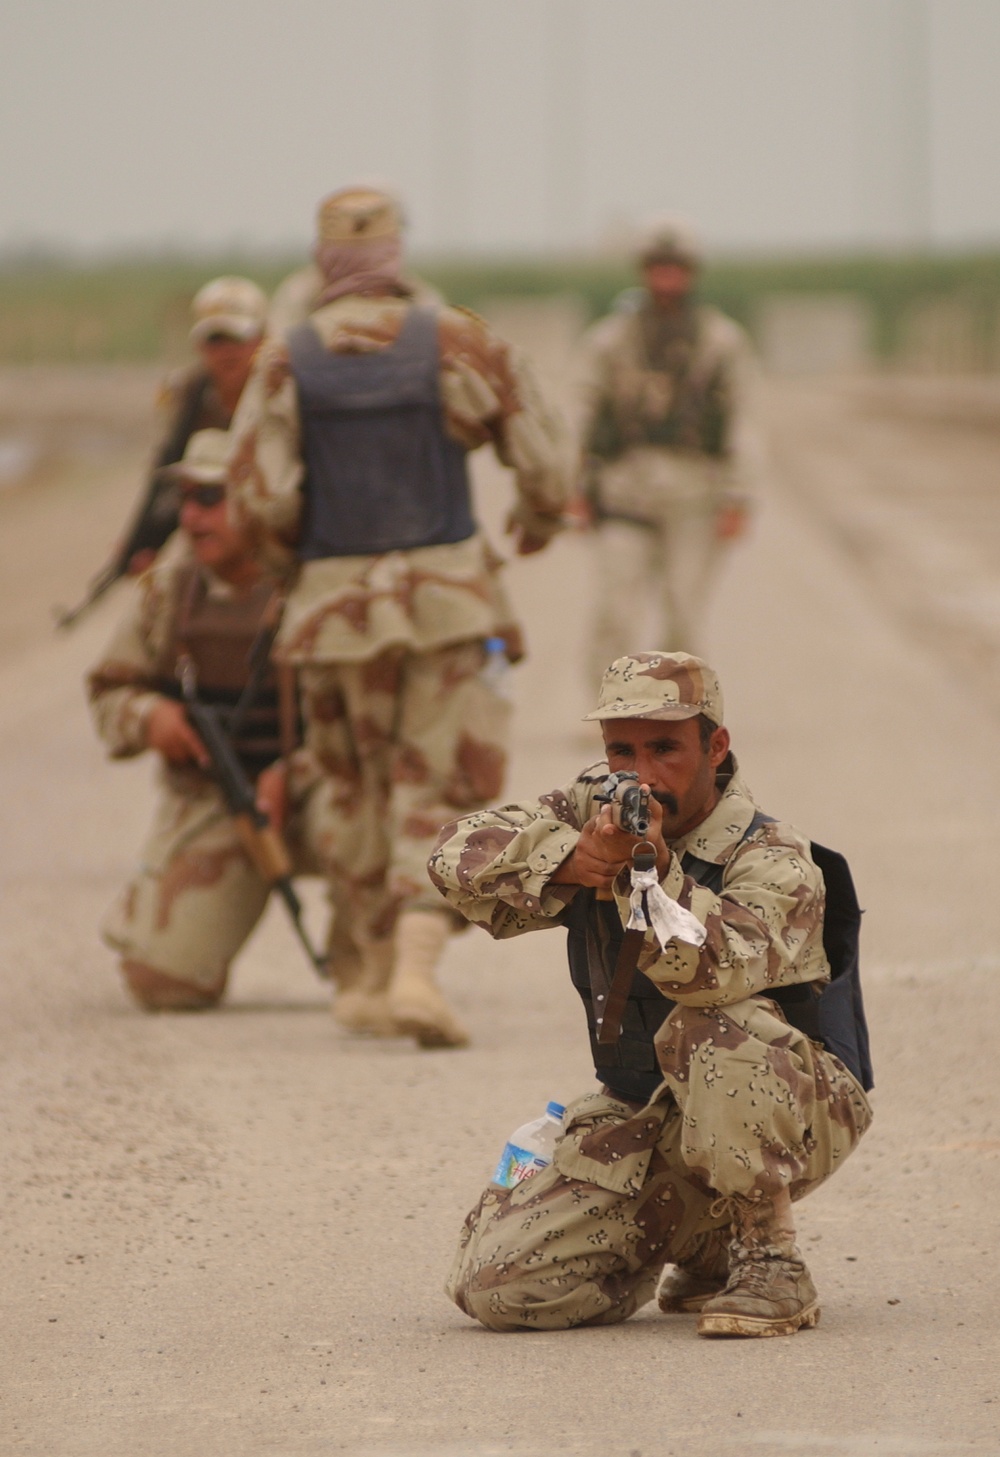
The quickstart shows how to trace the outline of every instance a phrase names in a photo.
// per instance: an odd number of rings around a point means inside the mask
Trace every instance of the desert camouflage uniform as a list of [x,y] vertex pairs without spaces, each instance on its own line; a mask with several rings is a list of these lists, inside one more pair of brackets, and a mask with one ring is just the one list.
[[[210,428],[228,430],[232,418],[230,412],[224,407],[211,377],[201,364],[192,364],[174,371],[163,381],[157,401],[157,413],[162,426],[162,441],[154,457],[154,468],[169,465],[182,458],[188,439],[197,431]],[[192,411],[190,428],[180,433],[181,418],[188,410]]]
[[[160,763],[158,807],[136,874],[116,902],[103,927],[104,939],[125,958],[198,990],[209,1000],[217,1000],[225,989],[229,965],[264,911],[269,890],[248,857],[214,783],[195,766],[175,767]],[[174,636],[181,584],[189,578],[192,558],[182,536],[178,536],[153,568],[139,580],[131,607],[87,682],[97,730],[113,758],[129,758],[146,750],[146,721],[159,696],[154,684],[174,669],[165,659]],[[329,793],[310,754],[301,748],[288,756],[289,819],[285,830],[296,873],[328,874],[337,915],[331,947],[338,984],[350,983],[358,950],[350,933],[346,889],[332,874],[331,862],[337,858],[349,865],[342,823],[330,803]],[[232,589],[209,576],[209,591],[225,596]]]
[[[837,1169],[866,1130],[872,1114],[862,1088],[839,1060],[787,1023],[769,990],[830,977],[822,942],[824,889],[805,840],[786,823],[763,823],[744,840],[756,807],[732,760],[727,762],[722,798],[706,820],[670,846],[674,853],[662,884],[668,895],[693,912],[709,933],[702,949],[674,940],[663,953],[649,932],[638,966],[676,1005],[658,1033],[655,1046],[664,1081],[645,1108],[598,1091],[570,1105],[553,1165],[507,1191],[490,1186],[468,1218],[447,1291],[462,1309],[493,1329],[550,1328],[623,1320],[652,1296],[662,1266],[691,1252],[693,1237],[727,1223],[726,1196],[768,1200],[787,1188],[797,1200]],[[430,863],[431,877],[454,907],[499,939],[555,925],[577,889],[547,882],[598,808],[593,799],[608,769],[601,764],[533,804],[517,804],[473,815],[445,828]],[[679,860],[686,853],[724,866],[721,896],[684,875]],[[620,912],[627,917],[627,876],[614,889]]]
[[[498,580],[498,560],[479,532],[460,542],[366,556],[330,557],[302,562],[288,601],[279,641],[282,653],[301,670],[308,744],[331,782],[333,798],[356,829],[350,857],[358,890],[357,917],[371,934],[388,936],[400,907],[441,911],[441,902],[427,883],[425,863],[439,826],[458,809],[481,805],[501,792],[506,759],[508,707],[480,678],[486,637],[505,636],[513,659],[521,655],[520,635]],[[558,530],[567,485],[561,436],[538,396],[526,366],[472,314],[446,307],[438,314],[441,392],[447,431],[469,451],[490,442],[501,460],[514,469],[519,498],[513,515],[530,533],[545,541]],[[300,516],[302,470],[297,392],[285,344],[273,339],[264,346],[235,418],[231,479],[234,495],[277,539],[293,543]],[[372,352],[394,344],[411,304],[408,298],[347,296],[315,312],[310,319],[323,344],[334,352]]]
[[[287,275],[278,286],[272,296],[267,317],[267,333],[277,338],[283,337],[300,324],[305,322],[316,309],[324,286],[322,273],[316,263],[308,263]],[[444,301],[442,295],[432,285],[410,275],[406,281],[416,304],[439,307]]]
[[601,591],[590,661],[595,679],[637,639],[645,634],[646,603],[656,604],[658,624],[652,639],[664,649],[696,652],[702,608],[726,544],[716,537],[716,518],[726,506],[748,506],[760,471],[760,448],[752,417],[752,366],[748,342],[741,328],[712,307],[691,305],[674,320],[651,306],[640,291],[641,304],[615,313],[598,322],[585,337],[581,370],[581,442],[587,461],[596,516]]

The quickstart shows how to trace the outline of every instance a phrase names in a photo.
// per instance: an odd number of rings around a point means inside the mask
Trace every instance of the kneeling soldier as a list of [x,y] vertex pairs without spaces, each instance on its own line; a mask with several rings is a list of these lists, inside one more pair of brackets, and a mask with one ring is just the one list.
[[[253,669],[254,647],[267,649],[281,603],[275,583],[259,566],[247,528],[229,518],[225,488],[229,435],[214,428],[194,434],[180,463],[168,469],[180,492],[181,550],[168,552],[138,583],[137,595],[101,661],[88,676],[89,695],[97,728],[114,759],[154,749],[162,760],[158,811],[137,872],[106,921],[103,938],[121,954],[124,980],[138,1003],[149,1010],[189,1010],[214,1006],[224,993],[230,964],[263,913],[271,886],[258,867],[212,773],[208,754],[183,703],[185,679],[201,704],[219,708],[223,724],[254,676],[247,707],[231,737],[236,767],[255,788],[257,804],[284,833],[294,873],[326,874],[325,860],[337,836],[337,822],[311,754],[297,746],[293,688],[281,715],[276,671],[270,660]],[[388,1012],[360,990],[361,954],[349,931],[349,909],[334,896],[334,930],[328,950],[332,975],[342,990],[337,1003],[338,1017],[358,1001],[363,1018],[340,1017],[350,1026],[376,1032],[389,1030]]]
[[[698,1313],[700,1335],[786,1335],[818,1321],[818,1297],[796,1243],[793,1204],[837,1169],[869,1126],[870,1068],[856,961],[857,904],[845,862],[758,810],[731,754],[718,679],[705,662],[682,653],[642,653],[618,659],[605,674],[595,718],[602,724],[607,760],[537,801],[469,815],[444,828],[430,863],[430,875],[452,906],[499,938],[554,926],[567,927],[571,976],[585,1006],[600,1090],[571,1104],[552,1164],[508,1190],[490,1185],[468,1218],[447,1291],[464,1311],[494,1330],[563,1328],[622,1321],[652,1297],[665,1264],[676,1267],[660,1287],[661,1310]],[[603,800],[612,771],[628,771],[649,794],[647,842],[619,827],[615,804]],[[827,947],[824,943],[824,905],[832,905]]]

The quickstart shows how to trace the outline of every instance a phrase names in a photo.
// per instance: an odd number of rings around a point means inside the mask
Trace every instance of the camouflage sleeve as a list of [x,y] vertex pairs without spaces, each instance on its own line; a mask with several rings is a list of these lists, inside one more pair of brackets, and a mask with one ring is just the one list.
[[513,469],[518,496],[513,518],[533,537],[547,540],[563,527],[562,514],[569,494],[570,468],[568,444],[561,420],[546,401],[526,357],[496,336],[477,315],[449,307],[441,312],[439,325],[442,361],[442,393],[450,432],[470,450],[491,442],[501,463]]
[[139,579],[128,609],[101,658],[87,675],[86,684],[91,713],[99,736],[105,744],[112,758],[124,758],[139,754],[147,748],[146,723],[150,711],[162,697],[153,686],[159,649],[162,645],[173,606],[173,587],[177,564],[169,560],[155,565]]
[[575,846],[587,814],[585,792],[578,781],[567,788],[553,791],[533,803],[514,804],[470,814],[443,827],[429,862],[429,876],[451,906],[499,939],[553,926],[575,893],[575,888],[546,882]]
[[286,347],[280,340],[268,340],[262,345],[236,411],[231,428],[232,443],[229,472],[231,496],[247,514],[285,542],[294,542],[302,506],[301,487],[303,471],[300,455],[300,422],[296,388]]
[[[675,856],[661,884],[668,895],[693,913],[706,926],[707,938],[701,949],[675,940],[663,952],[650,932],[638,966],[667,995],[681,1004],[699,1007],[723,1006],[782,985],[828,979],[829,969],[822,943],[825,891],[822,876],[810,857],[808,846],[786,825],[766,824],[739,847],[727,865],[719,897],[685,874]],[[628,897],[616,894],[616,898],[624,920],[628,918]]]

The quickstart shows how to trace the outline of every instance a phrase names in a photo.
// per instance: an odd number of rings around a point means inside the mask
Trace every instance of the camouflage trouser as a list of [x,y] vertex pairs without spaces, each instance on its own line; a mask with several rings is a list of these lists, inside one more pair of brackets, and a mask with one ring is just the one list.
[[872,1118],[866,1097],[839,1061],[787,1025],[769,1001],[753,998],[717,1013],[677,1006],[665,1023],[657,1043],[666,1079],[656,1098],[641,1111],[604,1094],[591,1094],[570,1105],[553,1164],[509,1190],[490,1185],[466,1221],[446,1291],[462,1310],[493,1330],[548,1329],[620,1322],[651,1298],[664,1263],[685,1257],[693,1237],[724,1222],[724,1212],[712,1209],[720,1196],[769,1197],[787,1187],[799,1199],[834,1172],[856,1145]]
[[378,939],[389,936],[401,908],[443,911],[445,905],[428,880],[426,864],[441,825],[461,813],[478,808],[500,795],[505,775],[509,706],[481,678],[484,648],[478,639],[423,653],[393,648],[362,664],[311,664],[300,669],[306,720],[306,741],[326,774],[329,811],[319,844],[330,875],[344,888],[353,910],[353,923],[358,937]]
[[[230,963],[262,916],[270,890],[249,859],[215,786],[198,774],[174,773],[166,776],[151,833],[142,849],[139,869],[109,913],[102,928],[103,938],[130,963],[135,963],[217,1000],[224,992]],[[322,874],[323,867],[316,849],[328,810],[318,783],[303,794],[296,794],[291,774],[291,812],[284,832],[297,874]],[[356,952],[350,934],[348,905],[334,894],[335,927],[330,944],[337,980],[350,980]]]
[[590,652],[592,677],[597,682],[612,661],[635,648],[636,639],[646,640],[650,603],[655,609],[652,643],[660,650],[698,652],[706,596],[726,545],[716,535],[715,511],[682,504],[655,525],[646,526],[612,519],[599,524],[595,536],[596,571],[594,577],[600,588]]
[[698,652],[701,623],[709,589],[726,547],[717,537],[716,524],[723,484],[718,461],[640,445],[600,469],[599,505],[609,516],[599,522],[594,540],[599,594],[588,665],[596,683],[612,660],[634,649],[637,641],[650,643],[658,649]]

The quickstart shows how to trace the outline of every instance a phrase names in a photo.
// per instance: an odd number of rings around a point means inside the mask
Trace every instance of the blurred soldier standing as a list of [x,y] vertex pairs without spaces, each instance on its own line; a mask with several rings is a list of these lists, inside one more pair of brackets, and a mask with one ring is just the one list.
[[630,291],[619,310],[597,323],[585,336],[581,437],[590,510],[596,527],[598,602],[589,664],[594,681],[634,640],[644,600],[658,604],[660,621],[653,638],[668,648],[695,650],[707,594],[725,546],[744,534],[758,453],[749,415],[750,354],[743,330],[717,311],[697,303],[693,293],[701,260],[699,246],[685,225],[664,219],[647,227],[637,258],[644,288]]
[[250,279],[224,275],[205,284],[193,298],[190,340],[198,355],[198,361],[174,372],[166,380],[158,403],[164,431],[152,463],[153,474],[135,515],[156,499],[155,520],[149,522],[139,549],[133,553],[129,566],[131,575],[146,569],[177,526],[178,512],[172,491],[163,491],[163,478],[155,473],[179,461],[193,433],[205,429],[228,430],[264,331],[268,307],[266,295]]
[[399,1028],[425,1046],[463,1046],[468,1036],[437,988],[434,971],[457,917],[443,909],[426,876],[426,859],[440,825],[458,809],[483,805],[501,792],[505,768],[507,708],[484,675],[485,640],[505,632],[512,658],[520,654],[496,580],[496,563],[472,516],[465,455],[488,442],[514,471],[518,495],[510,526],[520,554],[536,551],[559,529],[567,490],[562,441],[524,363],[476,317],[462,310],[419,306],[401,272],[401,216],[389,195],[366,187],[336,192],[321,205],[315,259],[325,284],[309,321],[264,347],[234,422],[231,486],[240,505],[293,549],[299,565],[280,636],[282,651],[300,668],[308,742],[333,786],[334,799],[351,828],[350,851],[335,872],[354,905],[353,928],[366,958],[366,987],[377,998],[391,980],[390,1004]]
[[[224,994],[230,963],[263,913],[269,889],[248,857],[216,785],[206,771],[207,755],[180,702],[182,661],[190,658],[201,702],[233,705],[249,679],[248,652],[281,604],[275,580],[261,569],[246,529],[230,521],[224,488],[229,441],[224,431],[206,430],[192,435],[181,463],[167,469],[179,492],[181,530],[176,547],[147,572],[105,654],[89,675],[88,686],[95,723],[113,758],[129,758],[150,748],[161,756],[160,802],[139,870],[104,925],[104,940],[121,953],[124,981],[138,1002],[148,1010],[189,1010],[213,1006]],[[314,847],[332,828],[325,823],[324,782],[308,752],[282,743],[274,668],[265,675],[233,746],[273,823],[284,823],[296,873],[324,871]],[[357,952],[346,935],[346,911],[337,921],[338,938],[330,948],[335,980],[343,987],[359,969]],[[286,725],[284,739],[292,738],[295,725]]]

